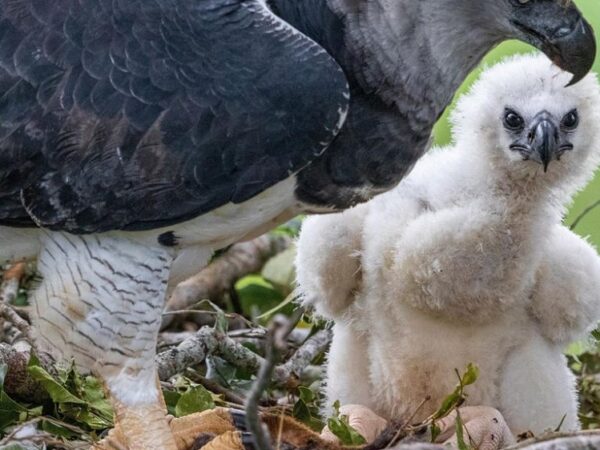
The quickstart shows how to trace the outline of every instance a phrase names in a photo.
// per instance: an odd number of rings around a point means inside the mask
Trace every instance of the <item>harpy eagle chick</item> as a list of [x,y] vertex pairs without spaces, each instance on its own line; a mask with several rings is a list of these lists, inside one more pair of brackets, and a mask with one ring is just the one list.
[[489,50],[503,40],[517,38],[536,46],[578,81],[590,70],[596,53],[594,34],[574,4],[555,0],[293,0],[0,0],[0,262],[23,257],[37,257],[42,281],[33,295],[35,328],[41,342],[60,359],[73,359],[80,368],[94,372],[104,381],[116,410],[117,428],[124,431],[121,445],[129,450],[172,450],[185,447],[166,419],[154,364],[156,341],[167,286],[205,263],[212,251],[261,232],[297,213],[342,210],[395,186],[426,150],[433,125],[463,80]]
[[561,224],[565,206],[590,178],[600,159],[600,89],[595,75],[589,75],[577,86],[565,87],[569,77],[538,55],[511,58],[485,72],[470,93],[463,97],[453,117],[455,145],[428,153],[398,188],[358,207],[336,215],[309,218],[305,223],[299,242],[297,263],[298,279],[306,305],[313,305],[320,314],[335,321],[334,339],[329,357],[327,380],[327,401],[365,405],[384,418],[409,418],[428,395],[432,397],[415,416],[416,422],[432,413],[456,384],[455,371],[475,362],[480,368],[480,380],[469,390],[468,405],[485,405],[499,409],[514,434],[528,430],[538,433],[557,426],[565,415],[563,429],[578,429],[576,387],[561,350],[570,342],[585,335],[600,319],[600,259],[593,247]]

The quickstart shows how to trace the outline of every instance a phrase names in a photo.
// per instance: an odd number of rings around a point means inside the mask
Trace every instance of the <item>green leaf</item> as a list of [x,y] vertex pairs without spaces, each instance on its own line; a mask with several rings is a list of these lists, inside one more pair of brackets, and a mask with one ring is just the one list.
[[292,413],[293,417],[303,422],[309,422],[312,418],[312,416],[309,408],[303,400],[299,399],[294,405]]
[[262,277],[257,275],[249,275],[238,281],[235,286],[243,311],[247,314],[254,317],[277,306],[283,301],[285,297],[282,293],[278,291],[274,285],[266,280]]
[[336,400],[333,405],[334,413],[334,417],[329,418],[327,421],[327,425],[329,429],[340,441],[342,445],[354,446],[357,445],[363,445],[367,443],[363,436],[359,433],[349,424],[348,417],[344,415],[340,415],[340,404],[339,400]]
[[293,245],[270,259],[265,265],[262,270],[261,275],[267,280],[277,287],[279,291],[286,295],[288,295],[293,289],[294,282],[296,278],[295,271],[296,248]]
[[479,376],[479,368],[475,365],[471,363],[469,363],[466,371],[463,375],[461,379],[461,383],[463,387],[475,383]]
[[182,395],[178,392],[169,390],[163,390],[163,396],[165,400],[167,407],[168,413],[174,416],[176,415],[175,409],[178,401]]
[[220,309],[217,312],[215,322],[215,329],[220,332],[223,333],[227,333],[228,331],[229,325],[229,321],[225,313],[225,312]]
[[175,407],[175,415],[179,417],[215,408],[215,404],[213,398],[213,396],[207,389],[200,385],[196,385],[194,386],[190,386],[186,392],[182,393]]
[[338,417],[340,414],[340,401],[338,400],[336,400],[333,404],[334,413],[335,417]]
[[313,391],[307,387],[301,386],[297,389],[299,389],[299,397],[304,403],[309,404],[315,401],[316,397]]
[[39,382],[45,389],[55,403],[87,404],[85,401],[75,396],[56,380],[43,368],[37,365],[31,366],[28,367],[28,372],[34,380]]
[[103,430],[112,427],[112,417],[108,418],[91,410],[87,405],[81,406],[70,403],[62,403],[58,406],[61,413],[81,424],[85,424],[90,428],[94,430]]
[[459,392],[458,387],[454,392],[447,396],[443,401],[441,406],[434,414],[432,418],[436,420],[446,416],[446,415],[462,401],[462,398]]
[[9,397],[5,392],[3,387],[5,378],[8,371],[8,366],[5,364],[0,364],[0,431],[4,431],[9,426],[15,423],[17,423],[28,418],[28,410],[23,406]]
[[337,418],[331,418],[327,420],[327,425],[332,433],[339,439],[342,445],[347,445],[351,446],[358,445],[363,445],[367,443],[363,436],[358,433],[354,428],[349,425],[347,416],[343,415]]
[[39,365],[39,361],[33,354],[28,365],[28,370],[32,378],[40,383],[48,393],[56,406],[56,410],[63,416],[79,424],[84,425],[93,430],[103,430],[113,426],[113,410],[111,404],[105,397],[101,382],[97,378],[90,376],[83,377],[79,374],[73,364],[68,368],[58,370],[58,379],[54,377]]

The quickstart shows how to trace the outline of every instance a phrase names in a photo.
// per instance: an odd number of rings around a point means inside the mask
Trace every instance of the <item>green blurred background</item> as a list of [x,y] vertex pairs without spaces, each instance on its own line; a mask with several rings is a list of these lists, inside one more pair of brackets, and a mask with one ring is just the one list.
[[[464,92],[477,78],[483,68],[500,60],[508,55],[518,53],[531,52],[532,48],[525,44],[511,40],[499,46],[485,58],[479,69],[473,72],[460,89],[457,96]],[[600,171],[598,171],[593,181],[576,198],[565,220],[566,225],[571,225],[576,218],[586,209],[600,200]],[[587,236],[596,247],[600,250],[600,205],[589,212],[576,226],[575,231],[583,236]],[[595,30],[598,41],[600,44],[600,0],[579,0],[575,1]],[[448,116],[453,107],[450,107],[437,125],[435,131],[436,145],[442,145],[449,143],[451,139],[451,135]],[[597,57],[594,70],[600,74],[600,53]]]

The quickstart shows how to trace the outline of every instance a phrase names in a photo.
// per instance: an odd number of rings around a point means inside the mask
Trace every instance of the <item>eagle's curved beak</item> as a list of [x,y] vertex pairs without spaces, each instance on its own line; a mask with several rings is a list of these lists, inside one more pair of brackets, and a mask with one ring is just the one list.
[[581,80],[591,69],[595,60],[596,50],[596,43],[592,27],[583,18],[576,24],[575,28],[563,36],[558,37],[548,42],[550,47],[547,51],[553,62],[563,69],[573,74],[573,78],[568,85],[574,84]]
[[596,41],[592,27],[583,17],[573,2],[566,6],[563,1],[557,0],[553,2],[531,2],[513,12],[512,22],[517,30],[517,37],[533,45],[541,50],[559,67],[574,75],[569,85],[577,83],[591,70],[596,56]]

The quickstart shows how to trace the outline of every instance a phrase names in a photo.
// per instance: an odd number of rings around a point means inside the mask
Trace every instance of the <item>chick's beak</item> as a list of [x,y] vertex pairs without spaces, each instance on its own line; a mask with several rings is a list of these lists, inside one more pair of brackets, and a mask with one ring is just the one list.
[[544,168],[544,172],[547,172],[548,164],[554,159],[558,159],[559,149],[558,128],[549,117],[544,114],[535,121],[530,131],[529,135],[530,145],[532,150],[530,159],[542,164]]

